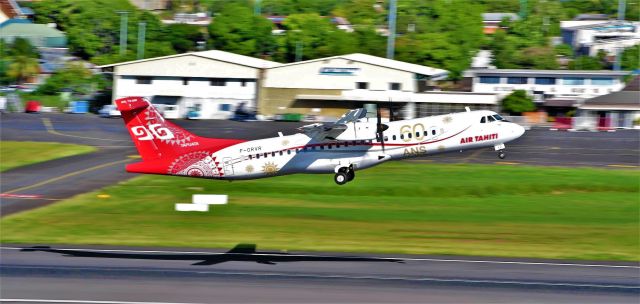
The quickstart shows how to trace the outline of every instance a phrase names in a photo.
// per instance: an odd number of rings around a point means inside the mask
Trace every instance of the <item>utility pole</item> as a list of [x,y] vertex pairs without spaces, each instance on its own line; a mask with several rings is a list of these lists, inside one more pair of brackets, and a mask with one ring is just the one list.
[[395,44],[396,26],[396,17],[397,9],[396,0],[390,0],[389,3],[388,27],[389,33],[388,32],[387,50],[386,54],[388,59],[393,59],[394,57]]
[[260,16],[261,14],[261,0],[255,0],[254,5],[254,15],[256,16]]
[[137,55],[137,59],[143,59],[144,57],[145,42],[146,28],[146,22],[139,22],[138,33],[138,42]]
[[519,15],[521,19],[525,19],[527,15],[527,0],[520,0],[520,10]]
[[626,4],[625,0],[619,0],[618,3],[618,20],[622,20],[621,21],[625,20],[625,16]]
[[303,51],[303,46],[302,41],[297,41],[296,44],[295,61],[296,62],[302,61]]
[[127,34],[128,18],[128,11],[119,11],[120,16],[121,20],[120,27],[120,55],[124,56],[126,54],[127,46],[127,38],[128,32]]

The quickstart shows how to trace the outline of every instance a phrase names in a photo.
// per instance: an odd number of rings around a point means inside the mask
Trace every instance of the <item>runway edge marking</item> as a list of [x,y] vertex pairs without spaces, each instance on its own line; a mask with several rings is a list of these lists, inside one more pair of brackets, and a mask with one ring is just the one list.
[[[640,266],[624,265],[589,264],[567,263],[537,262],[509,261],[474,260],[452,259],[420,258],[386,257],[367,256],[367,257],[384,260],[424,261],[435,262],[462,263],[475,263],[498,264],[532,265],[553,266],[597,267],[608,268],[625,268],[640,269]],[[260,256],[264,255],[269,256],[278,255],[271,253],[266,254],[258,253],[249,254],[243,253],[210,252],[202,251],[180,251],[146,250],[109,249],[97,249],[75,248],[54,248],[58,250],[77,250],[101,252],[145,253],[158,253],[181,254],[226,255],[243,255]],[[293,257],[333,257],[335,256],[321,255],[297,254],[284,254],[283,252],[282,256]],[[17,250],[21,250],[29,247],[14,247],[0,246],[0,249]]]

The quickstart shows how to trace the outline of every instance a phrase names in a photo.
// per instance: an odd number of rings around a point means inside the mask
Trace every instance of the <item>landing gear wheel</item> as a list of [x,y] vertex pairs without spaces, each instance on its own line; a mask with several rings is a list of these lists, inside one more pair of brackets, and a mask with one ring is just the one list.
[[347,174],[346,174],[342,172],[337,172],[334,177],[334,182],[335,180],[336,184],[341,185],[345,184],[348,180]]
[[352,181],[355,177],[355,171],[351,170],[350,169],[347,173],[347,181]]
[[501,151],[498,152],[498,156],[500,159],[504,159],[506,156],[505,152],[501,150]]

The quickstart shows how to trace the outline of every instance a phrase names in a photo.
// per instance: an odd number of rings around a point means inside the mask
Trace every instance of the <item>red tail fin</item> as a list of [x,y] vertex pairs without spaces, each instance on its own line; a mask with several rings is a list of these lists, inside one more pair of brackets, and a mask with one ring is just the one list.
[[224,148],[244,141],[241,140],[227,139],[204,138],[195,135],[164,119],[147,99],[140,97],[129,97],[116,100],[116,105],[121,114],[139,153],[144,163],[132,164],[137,168],[149,167],[150,170],[136,169],[136,172],[143,172],[164,174],[169,172],[165,171],[164,164],[170,163],[184,155],[193,152],[202,152],[210,154]]

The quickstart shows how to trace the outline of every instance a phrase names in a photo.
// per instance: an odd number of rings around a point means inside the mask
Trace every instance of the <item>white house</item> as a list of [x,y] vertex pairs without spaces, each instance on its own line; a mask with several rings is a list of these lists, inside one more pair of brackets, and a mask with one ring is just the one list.
[[189,116],[195,118],[228,118],[239,105],[243,104],[249,108],[255,108],[261,79],[264,69],[279,66],[279,63],[221,51],[213,50],[209,51],[196,52],[139,60],[100,66],[103,71],[113,73],[113,99],[130,96],[141,96],[149,98],[153,104],[169,104],[178,106],[179,117]]
[[601,50],[610,55],[615,55],[619,50],[640,44],[640,22],[634,22],[614,20],[581,20],[577,21],[561,21],[562,42],[571,45],[578,54],[592,56],[596,56]]

